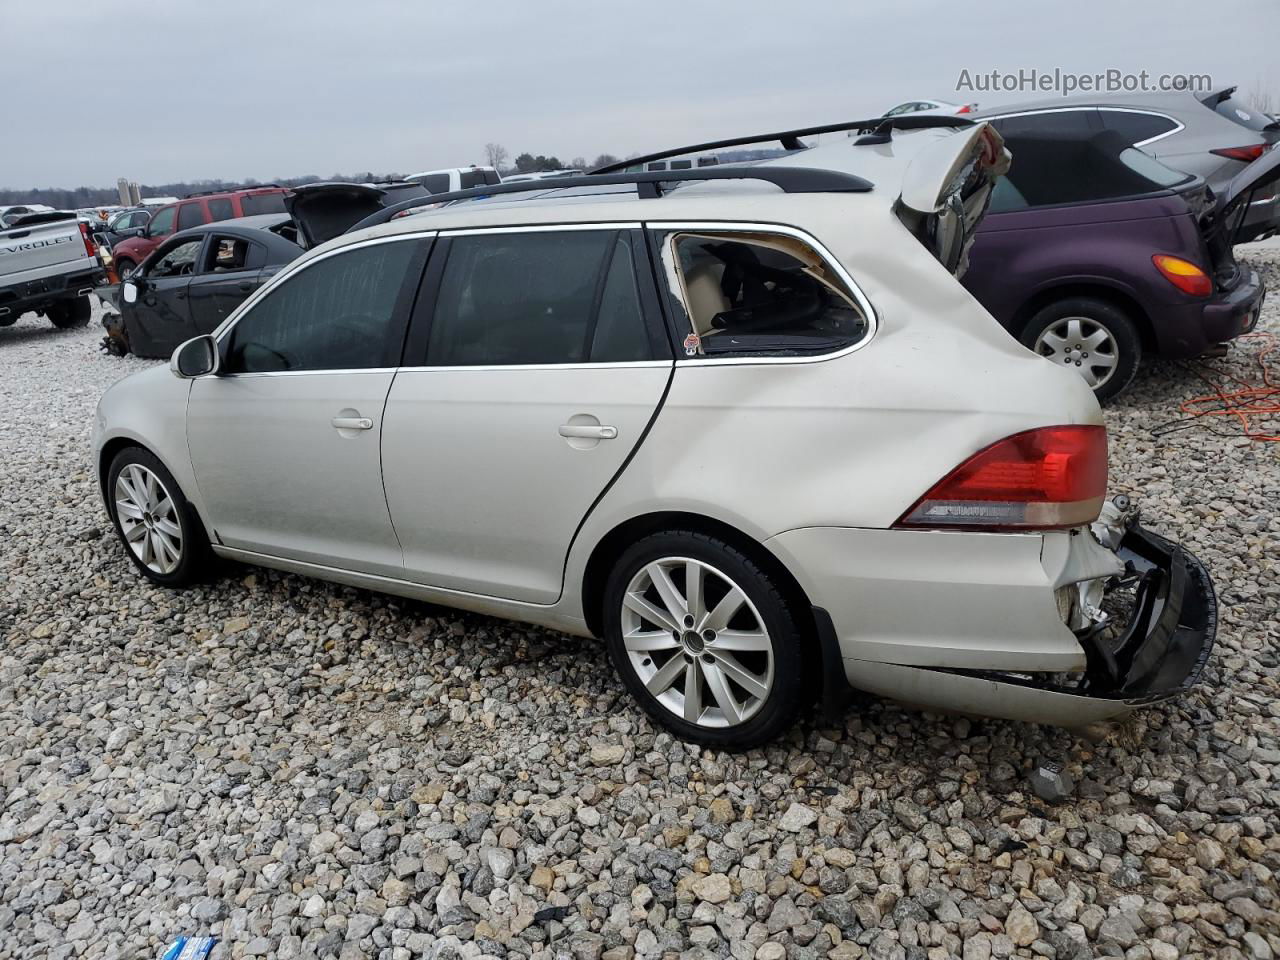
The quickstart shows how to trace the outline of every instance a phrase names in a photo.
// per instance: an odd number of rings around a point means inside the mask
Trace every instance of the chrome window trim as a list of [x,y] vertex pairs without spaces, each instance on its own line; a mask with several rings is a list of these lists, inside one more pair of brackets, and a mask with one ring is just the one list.
[[384,374],[397,372],[400,368],[394,367],[373,367],[369,368],[330,368],[310,370],[261,371],[221,374],[209,374],[204,376],[224,380],[247,378],[276,377],[317,376],[366,374]]
[[398,368],[399,372],[406,373],[468,371],[513,370],[596,370],[626,368],[670,368],[675,360],[647,360],[641,361],[549,363],[433,366],[409,366]]
[[596,222],[518,225],[508,225],[485,227],[474,227],[446,228],[438,231],[439,237],[455,237],[513,233],[558,232],[594,230],[616,231],[643,229],[642,223],[630,221],[598,221]]
[[[804,242],[828,263],[850,290],[866,317],[868,328],[864,336],[855,343],[839,350],[814,356],[796,357],[743,356],[735,357],[707,357],[691,358],[676,356],[676,366],[772,365],[777,364],[806,364],[826,362],[847,356],[863,348],[873,340],[879,328],[879,318],[871,302],[840,260],[819,240],[809,232],[792,226],[742,221],[675,221],[646,221],[645,228],[651,230],[698,231],[724,233],[772,233],[790,237]],[[688,306],[680,292],[674,291],[684,305],[687,313]]]
[[[291,263],[271,278],[248,298],[213,331],[212,335],[219,343],[255,304],[283,283],[315,264],[350,251],[384,243],[421,239],[437,236],[438,230],[426,230],[373,237],[336,247],[310,258]],[[322,372],[318,371],[277,371],[282,372]]]
[[977,119],[984,121],[992,121],[1018,117],[1040,115],[1050,113],[1075,112],[1091,110],[1130,113],[1159,117],[1175,124],[1174,128],[1161,134],[1133,143],[1134,147],[1142,147],[1178,133],[1185,129],[1185,124],[1176,118],[1162,111],[1151,109],[1097,105],[1078,105],[1017,111],[1008,113],[984,115]]

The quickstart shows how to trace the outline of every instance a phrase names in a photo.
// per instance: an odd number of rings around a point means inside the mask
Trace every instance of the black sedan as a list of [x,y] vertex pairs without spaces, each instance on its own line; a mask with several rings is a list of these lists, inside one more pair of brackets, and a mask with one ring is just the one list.
[[193,337],[212,332],[249,295],[303,251],[296,241],[296,228],[288,214],[269,214],[207,224],[177,233],[154,250],[133,273],[121,281],[110,300],[119,313],[108,312],[102,320],[108,334],[103,346],[111,354],[167,358],[178,345]]

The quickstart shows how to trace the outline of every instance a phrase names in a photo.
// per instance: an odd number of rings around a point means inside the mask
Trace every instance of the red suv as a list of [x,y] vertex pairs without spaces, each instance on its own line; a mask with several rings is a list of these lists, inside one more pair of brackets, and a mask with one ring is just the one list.
[[284,197],[288,190],[282,187],[261,187],[255,188],[195,195],[157,209],[146,226],[136,229],[133,235],[115,245],[112,254],[117,274],[122,277],[134,269],[168,236],[176,232],[211,222],[261,214],[285,212]]

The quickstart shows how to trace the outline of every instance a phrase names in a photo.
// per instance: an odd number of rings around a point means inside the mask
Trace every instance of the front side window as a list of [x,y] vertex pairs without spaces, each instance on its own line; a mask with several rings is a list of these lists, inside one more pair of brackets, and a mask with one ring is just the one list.
[[362,369],[396,365],[403,339],[403,319],[396,307],[417,242],[403,240],[368,245],[322,258],[291,275],[246,312],[227,335],[224,353],[226,372],[237,373]]
[[153,266],[148,269],[147,275],[154,278],[170,277],[186,275],[193,272],[195,261],[198,255],[203,241],[199,238],[179,243],[163,253]]
[[806,243],[790,236],[747,232],[705,232],[668,233],[661,247],[665,271],[676,303],[684,317],[682,353],[686,356],[761,355],[805,355],[837,351],[863,340],[869,330],[869,320],[852,292],[831,265]]
[[652,358],[634,273],[629,234],[608,230],[495,232],[452,238],[432,318],[426,363],[435,366],[471,366],[638,361]]
[[181,205],[178,209],[177,228],[182,230],[201,225],[207,222],[202,204],[197,201]]
[[162,208],[154,214],[150,221],[148,229],[148,235],[153,238],[166,236],[173,232],[173,225],[176,207],[171,206]]

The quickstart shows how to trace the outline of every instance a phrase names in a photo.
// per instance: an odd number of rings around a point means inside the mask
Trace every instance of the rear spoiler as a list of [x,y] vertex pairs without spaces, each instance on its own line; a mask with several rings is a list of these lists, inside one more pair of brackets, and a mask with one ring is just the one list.
[[66,211],[44,211],[18,215],[7,225],[8,229],[66,220],[74,220],[78,218],[74,212]]

